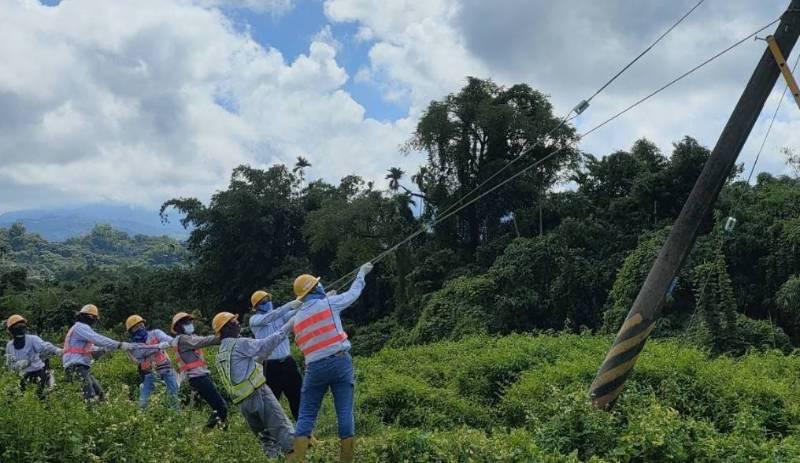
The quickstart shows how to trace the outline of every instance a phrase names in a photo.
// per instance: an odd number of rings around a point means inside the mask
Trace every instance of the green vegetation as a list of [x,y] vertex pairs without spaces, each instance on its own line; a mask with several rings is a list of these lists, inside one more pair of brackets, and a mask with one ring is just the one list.
[[[60,342],[80,305],[91,302],[101,307],[101,327],[120,333],[125,317],[136,312],[163,329],[177,310],[195,312],[200,333],[220,309],[247,314],[252,290],[268,288],[279,303],[291,298],[291,282],[298,273],[320,274],[328,289],[346,289],[348,272],[419,230],[423,232],[380,261],[359,301],[343,314],[357,359],[359,451],[362,461],[796,461],[800,456],[800,398],[794,379],[800,371],[800,361],[791,353],[800,340],[800,177],[759,175],[754,185],[736,179],[741,167],[731,174],[680,275],[626,392],[612,413],[596,411],[587,403],[586,390],[614,333],[621,323],[710,152],[689,136],[681,138],[667,155],[646,139],[601,158],[568,149],[433,227],[431,221],[445,214],[494,173],[525,155],[519,165],[542,158],[575,140],[573,127],[559,125],[545,96],[523,84],[506,88],[471,77],[463,90],[430,104],[405,148],[424,151],[428,161],[406,181],[401,168],[388,168],[386,191],[353,174],[334,184],[304,179],[313,166],[301,157],[295,166],[276,165],[264,170],[241,165],[233,171],[228,188],[215,193],[207,204],[195,198],[174,198],[162,204],[162,219],[177,212],[192,233],[185,244],[165,238],[131,237],[102,225],[86,236],[55,245],[27,233],[19,225],[0,231],[0,317],[21,312],[35,329]],[[123,356],[98,362],[98,376],[113,394],[108,402],[86,410],[73,390],[52,395],[47,406],[15,394],[15,378],[1,377],[0,460],[17,461],[151,461],[261,461],[260,451],[238,416],[229,433],[198,434],[205,413],[137,412],[130,398],[137,376]],[[314,456],[333,455],[334,417],[327,406],[319,433],[330,438]],[[739,223],[732,232],[723,229],[730,214]],[[555,188],[563,181],[574,181],[572,189]]]
[[[800,455],[800,386],[795,379],[800,373],[800,358],[775,351],[750,353],[738,359],[718,357],[673,341],[650,342],[618,405],[611,413],[593,409],[586,397],[587,388],[611,338],[585,335],[514,335],[498,338],[482,336],[401,349],[385,349],[373,356],[357,358],[357,461],[504,462],[551,461],[555,462],[744,461],[796,462]],[[109,400],[90,409],[84,406],[75,385],[60,384],[44,405],[30,392],[20,397],[13,375],[0,376],[0,460],[5,461],[72,461],[169,462],[264,461],[260,448],[237,411],[227,432],[201,433],[207,410],[186,406],[178,415],[162,406],[163,388],[146,412],[139,412],[130,397],[135,387],[135,368],[123,354],[117,354],[95,364],[96,375],[110,390]],[[325,404],[317,433],[325,444],[311,452],[311,461],[336,461],[337,443],[332,403]]]

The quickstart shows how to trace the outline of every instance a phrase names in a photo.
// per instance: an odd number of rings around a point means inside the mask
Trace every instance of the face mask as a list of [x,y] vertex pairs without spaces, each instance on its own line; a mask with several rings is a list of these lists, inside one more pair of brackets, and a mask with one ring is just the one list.
[[183,332],[188,335],[190,335],[194,333],[194,327],[192,323],[188,323],[183,325]]
[[131,333],[132,340],[133,339],[138,342],[143,342],[146,340],[148,333],[146,329],[144,328],[139,328],[135,330]]
[[324,296],[326,295],[325,290],[322,284],[320,283],[318,283],[313,292],[319,295]]
[[265,312],[269,312],[273,309],[273,305],[271,301],[260,303],[258,307],[259,311]]
[[24,338],[27,332],[27,327],[24,325],[14,325],[10,330],[11,333],[13,337],[18,338]]

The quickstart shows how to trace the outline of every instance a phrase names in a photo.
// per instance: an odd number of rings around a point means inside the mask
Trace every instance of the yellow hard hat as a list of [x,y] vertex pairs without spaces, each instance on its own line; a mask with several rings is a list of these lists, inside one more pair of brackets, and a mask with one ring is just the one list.
[[298,300],[303,298],[316,287],[321,278],[317,277],[308,274],[304,274],[297,277],[294,282],[293,287],[294,292]]
[[10,328],[15,325],[22,322],[27,323],[27,320],[23,317],[21,315],[13,314],[7,320],[6,324],[7,328]]
[[173,316],[171,326],[171,330],[173,334],[177,334],[175,327],[180,321],[187,318],[189,319],[193,319],[192,315],[188,313],[184,312],[178,312]]
[[238,319],[238,316],[232,313],[228,312],[220,312],[213,318],[212,323],[212,327],[215,333],[215,334],[219,335],[221,330],[226,324],[232,320]]
[[251,308],[254,309],[263,299],[268,298],[271,300],[272,296],[269,292],[262,290],[257,290],[252,294],[250,298]]
[[125,323],[126,329],[126,330],[130,331],[133,327],[139,323],[143,323],[145,321],[141,316],[137,315],[132,315],[127,318]]
[[95,305],[91,304],[86,304],[88,305],[83,306],[79,312],[80,313],[88,314],[92,315],[96,317],[99,317],[99,311],[97,307]]

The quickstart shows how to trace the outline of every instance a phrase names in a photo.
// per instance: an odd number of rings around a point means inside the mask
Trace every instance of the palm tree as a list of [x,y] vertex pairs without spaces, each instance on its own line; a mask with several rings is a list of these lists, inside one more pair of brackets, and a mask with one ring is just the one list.
[[301,181],[304,180],[304,173],[305,169],[312,166],[312,165],[307,159],[302,156],[298,156],[294,167],[292,172],[299,175]]
[[403,170],[397,167],[393,167],[388,169],[388,173],[385,178],[389,181],[389,189],[395,192],[397,191],[399,187],[402,187],[399,182],[405,173]]

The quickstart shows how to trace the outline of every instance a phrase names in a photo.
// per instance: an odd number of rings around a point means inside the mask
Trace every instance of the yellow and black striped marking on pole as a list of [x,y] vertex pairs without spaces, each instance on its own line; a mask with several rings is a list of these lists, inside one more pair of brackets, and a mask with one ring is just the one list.
[[624,387],[626,380],[630,374],[647,339],[655,325],[654,320],[645,320],[640,313],[636,313],[625,320],[594,381],[591,386],[590,397],[594,405],[599,408],[608,408],[616,399]]

